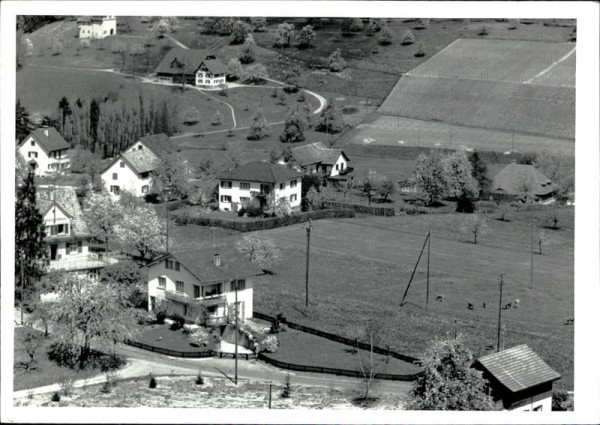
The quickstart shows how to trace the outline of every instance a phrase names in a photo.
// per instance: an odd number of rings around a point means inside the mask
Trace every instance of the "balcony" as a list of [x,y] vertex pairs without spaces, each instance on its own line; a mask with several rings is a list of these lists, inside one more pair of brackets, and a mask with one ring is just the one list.
[[92,270],[107,267],[105,266],[119,262],[116,258],[107,257],[96,254],[89,254],[86,256],[78,256],[70,258],[69,257],[51,261],[49,265],[49,270],[54,271],[64,271],[68,272],[75,271]]
[[189,296],[184,293],[176,292],[177,291],[164,290],[166,300],[168,300],[190,305],[199,305],[212,306],[220,304],[224,304],[226,301],[226,294],[217,294],[198,298],[194,298]]

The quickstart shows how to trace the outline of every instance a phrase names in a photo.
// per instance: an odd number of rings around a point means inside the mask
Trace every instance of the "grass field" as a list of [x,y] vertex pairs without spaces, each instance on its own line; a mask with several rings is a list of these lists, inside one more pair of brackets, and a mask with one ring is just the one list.
[[152,346],[176,351],[187,352],[194,352],[205,351],[205,349],[190,345],[190,341],[188,337],[184,335],[182,330],[171,330],[169,325],[163,324],[165,325],[150,325],[143,328],[142,333],[136,341],[142,343]]
[[[573,327],[563,325],[566,319],[573,317],[573,210],[562,210],[564,227],[557,231],[545,230],[544,255],[535,255],[533,289],[529,283],[530,261],[530,219],[544,216],[539,212],[514,212],[510,222],[500,222],[489,216],[490,235],[481,237],[477,245],[459,230],[465,216],[453,214],[385,218],[373,217],[332,221],[323,219],[315,223],[311,233],[310,302],[308,308],[304,307],[305,233],[303,226],[292,226],[261,232],[260,236],[274,239],[283,252],[283,262],[273,268],[275,275],[262,277],[255,285],[255,309],[272,315],[283,311],[290,320],[350,337],[352,329],[370,319],[381,321],[384,338],[394,350],[419,356],[429,339],[451,335],[455,332],[464,333],[476,357],[486,353],[486,347],[496,345],[499,274],[504,273],[504,303],[520,299],[520,308],[503,311],[503,323],[506,327],[503,342],[506,348],[525,342],[564,376],[559,385],[573,388]],[[400,303],[428,230],[432,230],[429,309],[425,310],[426,263],[420,264],[407,297],[410,303],[401,307]],[[441,303],[433,301],[437,295],[444,295],[445,301]],[[474,303],[474,310],[467,309],[467,302]]]

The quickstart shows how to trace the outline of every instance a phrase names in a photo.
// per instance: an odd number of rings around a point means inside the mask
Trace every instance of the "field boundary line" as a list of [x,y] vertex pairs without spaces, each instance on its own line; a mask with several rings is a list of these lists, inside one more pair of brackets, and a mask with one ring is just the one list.
[[557,61],[556,61],[551,65],[533,77],[523,82],[525,84],[531,84],[533,80],[534,80],[544,75],[551,70],[561,62],[562,62],[568,58],[576,51],[576,47],[572,47],[574,48]]

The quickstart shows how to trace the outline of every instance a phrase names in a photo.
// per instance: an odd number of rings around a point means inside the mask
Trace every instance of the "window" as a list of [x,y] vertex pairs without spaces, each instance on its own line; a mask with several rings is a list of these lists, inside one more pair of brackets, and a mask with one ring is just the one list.
[[261,193],[267,194],[270,193],[271,189],[271,186],[267,184],[262,184],[261,183],[260,188]]
[[340,170],[339,169],[339,165],[337,163],[335,167],[336,171]]
[[33,140],[31,140],[31,144],[30,142],[31,146],[35,146],[35,141]]
[[118,178],[118,174],[117,173],[113,173],[112,175],[112,179],[115,180],[119,179]]
[[110,192],[118,195],[120,190],[120,187],[115,185],[111,185],[110,188]]
[[166,289],[166,278],[161,276],[161,277],[158,278],[158,288],[161,289]]
[[29,152],[28,155],[28,157],[38,158],[38,153],[36,152]]
[[207,312],[212,315],[216,314],[217,312],[217,306],[215,305],[213,306],[208,306],[207,308]]
[[292,194],[290,197],[290,202],[294,202],[297,201],[297,194]]
[[231,196],[225,195],[221,195],[221,202],[231,202]]
[[143,187],[142,185],[141,192],[143,193],[147,193],[148,191],[149,186],[148,185],[144,185]]
[[345,166],[345,165],[346,164],[342,163],[340,165],[340,170],[343,171]]
[[189,306],[188,304],[184,304],[183,309],[183,316],[188,316],[189,314]]
[[290,186],[293,188],[297,186],[297,180],[293,180],[290,182]]
[[236,286],[238,291],[247,289],[246,288],[246,283],[245,279],[239,279],[231,282],[232,290],[236,290]]
[[285,188],[285,183],[280,183],[280,190],[284,190]]
[[165,265],[166,269],[173,269],[173,261],[168,259],[166,260],[165,261]]
[[125,168],[125,165],[124,161],[120,161],[120,168]]
[[184,291],[184,282],[180,281],[176,281],[176,291],[180,293],[183,293]]
[[196,285],[194,285],[194,298],[199,298],[201,297],[200,292],[200,286]]
[[138,147],[138,150],[142,150],[143,149],[143,145],[140,144]]
[[179,262],[175,262],[175,269],[176,271],[180,271],[180,264]]
[[240,182],[240,189],[243,190],[250,190],[250,183],[248,182]]
[[232,182],[230,181],[221,181],[221,188],[232,188]]

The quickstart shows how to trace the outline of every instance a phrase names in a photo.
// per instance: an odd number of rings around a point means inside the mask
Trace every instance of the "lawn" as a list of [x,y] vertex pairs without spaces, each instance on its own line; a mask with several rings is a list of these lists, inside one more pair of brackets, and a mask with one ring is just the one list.
[[[480,236],[478,245],[472,244],[472,237],[459,231],[465,216],[458,214],[362,218],[339,220],[320,220],[314,223],[311,234],[310,293],[309,308],[304,307],[305,252],[306,246],[304,226],[297,225],[260,232],[261,237],[272,238],[281,250],[283,260],[273,268],[275,275],[260,277],[255,284],[255,310],[269,314],[284,313],[289,320],[349,337],[355,327],[363,324],[367,318],[385,322],[383,339],[394,350],[413,356],[421,355],[429,339],[451,335],[455,332],[465,333],[468,344],[477,356],[487,353],[487,348],[496,344],[498,289],[499,275],[504,274],[504,303],[520,299],[520,308],[503,311],[504,336],[503,341],[505,348],[525,342],[564,377],[558,385],[573,388],[573,328],[563,324],[574,315],[573,228],[573,210],[563,210],[562,227],[558,230],[545,229],[544,254],[534,256],[533,288],[530,284],[530,223],[533,218],[541,219],[545,212],[513,212],[510,222],[497,221],[495,215],[488,215],[489,234]],[[432,231],[430,278],[430,303],[425,311],[426,262],[420,263],[406,299],[411,303],[399,306],[428,230]],[[435,302],[436,295],[444,295],[444,302]],[[467,308],[468,301],[476,306],[472,311]],[[537,224],[534,230],[537,235],[541,229]]]
[[[368,369],[371,364],[369,360],[370,352],[362,349],[357,353],[355,348],[311,334],[302,332],[288,328],[285,332],[281,332],[276,335],[279,342],[279,350],[275,353],[262,353],[268,357],[283,362],[306,366],[314,366],[326,368],[360,371],[359,355],[364,367]],[[373,354],[373,369],[386,374],[398,374],[402,375],[415,374],[421,371],[419,367],[392,357],[388,357],[388,363],[379,369],[380,365],[386,361],[386,356]]]
[[138,342],[160,348],[184,352],[195,352],[206,351],[206,349],[191,345],[187,336],[183,332],[183,330],[171,330],[170,325],[166,324],[161,325],[157,324],[155,325],[149,325],[144,327],[140,336],[137,340]]
[[[116,382],[110,393],[101,393],[101,385],[96,385],[74,389],[71,396],[63,396],[60,402],[50,402],[51,394],[36,395],[32,397],[15,400],[15,406],[28,407],[38,406],[59,407],[158,407],[209,409],[214,408],[237,409],[268,409],[269,385],[265,383],[241,381],[236,387],[231,381],[221,378],[204,377],[204,385],[196,385],[194,376],[176,377],[157,377],[157,387],[153,389],[148,388],[148,378],[120,381]],[[283,388],[282,383],[273,383],[271,409],[355,409],[360,408],[351,402],[357,396],[355,392],[317,386],[312,387],[294,384],[292,379],[292,392],[290,398],[280,398]],[[368,407],[378,409],[401,409],[403,404],[400,396],[389,394],[380,394],[378,402]]]
[[72,369],[68,367],[60,366],[48,358],[47,352],[52,340],[43,337],[43,332],[32,330],[42,338],[40,348],[37,350],[34,358],[35,362],[35,368],[31,370],[27,370],[22,366],[21,362],[28,361],[29,357],[26,352],[23,345],[23,341],[26,335],[26,328],[18,326],[15,330],[14,359],[14,368],[13,387],[15,391],[22,390],[69,381],[74,381],[91,377],[103,373],[101,368],[91,368],[83,370]]

